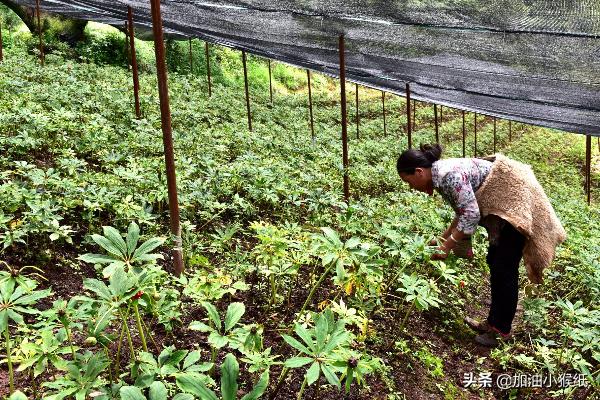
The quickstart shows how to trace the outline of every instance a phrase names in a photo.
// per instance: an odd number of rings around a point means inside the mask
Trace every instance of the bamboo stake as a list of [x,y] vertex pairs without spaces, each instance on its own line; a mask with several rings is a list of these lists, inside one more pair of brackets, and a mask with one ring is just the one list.
[[359,111],[359,88],[358,84],[355,84],[356,104],[356,138],[358,139],[360,138],[359,131],[360,120]]
[[[271,105],[273,102],[273,94],[272,79],[271,60],[272,59],[268,59],[268,65],[269,79],[269,83],[270,99]],[[309,84],[309,93],[310,91],[310,82]],[[310,81],[310,77],[309,75],[309,79]]]
[[136,118],[139,119],[141,118],[141,112],[139,92],[139,80],[137,58],[135,44],[135,34],[133,18],[133,13],[132,8],[128,5],[128,24],[129,40],[130,48],[129,52],[133,79],[134,94],[135,110]]
[[382,98],[382,106],[383,120],[383,124],[384,136],[387,136],[386,117],[385,98],[385,92],[383,91],[381,92]]
[[437,104],[434,104],[434,115],[435,133],[436,143],[439,144],[439,132],[438,121]]
[[[406,83],[406,101],[407,123],[407,133],[408,145],[408,149],[412,148],[412,134],[411,117],[410,96],[411,92],[409,83]],[[414,106],[414,101],[413,104]]]
[[193,76],[193,57],[192,44],[192,40],[191,36],[188,40],[189,46],[189,56],[190,68],[190,72]]
[[41,23],[40,6],[40,0],[36,0],[36,8],[38,31],[39,40],[40,62],[43,67],[45,64],[44,44],[43,39]]
[[211,74],[210,59],[209,46],[208,42],[205,42],[205,54],[207,70],[208,91],[208,94],[210,98],[212,94],[211,83]]
[[477,113],[474,113],[474,157],[477,157]]
[[247,67],[247,59],[245,51],[242,51],[242,56],[244,76],[245,93],[246,101],[248,124],[249,131],[252,131],[252,121],[250,105],[249,90],[248,80]]
[[463,158],[466,157],[466,135],[465,116],[465,112],[466,111],[462,110],[462,156]]
[[311,75],[310,70],[307,69],[307,80],[308,86],[309,108],[310,122],[311,134],[311,138],[313,145],[315,141],[314,123],[313,114],[312,92],[311,87]]
[[344,169],[343,175],[344,197],[348,204],[350,196],[348,166],[349,168],[348,153],[347,117],[346,89],[345,84],[346,84],[345,57],[345,47],[344,36],[343,34],[339,36],[339,47],[340,69],[340,84],[341,106],[342,137],[342,143],[343,171]]
[[587,202],[589,206],[591,203],[591,135],[586,135],[586,182]]
[[160,8],[160,0],[151,0],[151,10],[158,83],[164,148],[169,200],[171,232],[175,241],[175,246],[172,251],[175,273],[178,277],[183,272],[184,268],[182,250],[182,243],[176,180],[172,133],[170,105],[168,87],[168,83],[163,34],[162,18]]

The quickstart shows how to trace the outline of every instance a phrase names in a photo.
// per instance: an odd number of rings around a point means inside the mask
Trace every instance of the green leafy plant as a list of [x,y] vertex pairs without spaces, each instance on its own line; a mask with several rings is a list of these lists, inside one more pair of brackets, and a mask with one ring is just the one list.
[[95,398],[107,400],[109,398],[100,391],[99,393],[98,389],[103,389],[104,385],[100,375],[109,365],[108,361],[102,353],[93,354],[88,352],[87,354],[79,356],[77,360],[69,362],[66,366],[67,372],[64,376],[60,377],[55,380],[44,383],[43,386],[53,390],[52,394],[43,398],[50,400],[59,400],[72,397],[78,400],[85,400],[93,391],[95,394]]
[[[194,395],[203,400],[234,400],[238,399],[238,391],[239,365],[234,355],[230,353],[225,356],[223,364],[221,366],[221,384],[220,397],[213,391],[206,386],[201,377],[187,375],[179,378],[177,382],[179,388],[186,392]],[[260,375],[259,379],[250,392],[242,396],[240,400],[254,400],[260,398],[266,390],[269,379],[269,371],[267,370]]]
[[26,324],[23,318],[23,314],[35,314],[39,311],[32,307],[39,300],[50,295],[50,289],[40,290],[32,290],[33,284],[28,284],[25,286],[17,285],[13,280],[6,280],[0,283],[0,332],[4,333],[5,337],[6,355],[9,374],[9,383],[10,393],[14,392],[14,376],[12,360],[11,339],[10,335],[9,322],[11,320],[20,325]]
[[138,225],[133,221],[129,226],[125,241],[117,229],[109,226],[103,227],[104,236],[96,234],[91,235],[92,240],[109,253],[107,255],[87,253],[78,257],[82,261],[95,264],[109,264],[103,270],[104,277],[110,277],[114,272],[117,267],[123,267],[127,269],[142,265],[146,263],[154,262],[158,259],[163,259],[162,255],[150,253],[155,249],[163,244],[166,239],[155,237],[147,240],[138,247],[140,232]]

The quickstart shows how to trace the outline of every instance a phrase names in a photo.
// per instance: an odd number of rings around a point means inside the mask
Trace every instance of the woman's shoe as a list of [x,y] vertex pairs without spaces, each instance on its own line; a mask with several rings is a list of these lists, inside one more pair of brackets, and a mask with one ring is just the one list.
[[474,340],[478,344],[487,347],[497,347],[501,342],[509,339],[511,335],[509,334],[503,334],[492,329],[488,330],[490,331],[477,335]]
[[482,333],[485,333],[491,331],[492,329],[487,322],[488,321],[479,321],[474,319],[467,316],[464,316],[464,321],[469,327],[475,331]]

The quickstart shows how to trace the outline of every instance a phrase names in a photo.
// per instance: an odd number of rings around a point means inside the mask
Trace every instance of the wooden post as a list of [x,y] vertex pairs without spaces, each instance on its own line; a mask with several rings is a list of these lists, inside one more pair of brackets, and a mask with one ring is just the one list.
[[356,138],[358,139],[360,138],[359,131],[360,118],[359,113],[359,89],[358,84],[355,84],[356,104]]
[[477,113],[474,113],[474,157],[477,157]]
[[385,99],[385,92],[383,91],[381,92],[382,96],[382,104],[383,120],[383,124],[384,136],[387,136],[386,118]]
[[139,94],[139,81],[137,60],[135,44],[135,35],[133,17],[133,13],[132,8],[128,5],[128,27],[130,50],[129,49],[130,56],[131,66],[133,78],[134,94],[135,108],[136,118],[139,119],[141,118],[141,112]]
[[591,203],[591,135],[586,135],[586,181],[585,179],[586,184],[587,200],[588,205],[592,204]]
[[440,105],[440,123],[443,122],[443,107],[444,106]]
[[210,59],[209,46],[208,42],[205,42],[205,54],[207,70],[208,91],[209,98],[210,97],[211,97],[212,92],[211,85],[211,74]]
[[41,22],[40,7],[40,0],[36,0],[36,10],[37,18],[38,32],[39,40],[40,62],[43,67],[45,64],[44,44],[43,39]]
[[309,100],[309,110],[310,120],[311,136],[312,142],[314,145],[315,139],[314,127],[313,110],[312,100],[311,81],[311,77],[310,70],[307,69],[308,94]]
[[339,47],[340,69],[340,83],[341,105],[342,138],[343,174],[343,184],[345,201],[348,203],[350,198],[349,183],[349,177],[348,170],[349,166],[348,155],[348,146],[347,123],[347,110],[345,80],[345,49],[344,36],[343,34],[339,36]]
[[408,149],[412,148],[412,134],[411,117],[410,96],[410,87],[409,83],[406,83],[406,101],[407,123],[407,131],[408,145]]
[[162,19],[160,8],[160,0],[150,0],[154,41],[161,115],[161,120],[167,177],[170,217],[170,222],[171,232],[175,241],[172,253],[175,273],[178,277],[183,271],[184,267],[183,261],[181,231],[175,169],[175,161],[174,157],[168,83],[163,34]]
[[[272,59],[268,59],[268,65],[269,79],[269,83],[270,99],[271,105],[273,102],[273,94],[272,79],[271,60]],[[310,92],[310,72],[307,71],[309,75],[309,94]]]
[[497,141],[497,121],[496,117],[494,117],[493,122],[493,150],[494,154],[496,153]]
[[190,68],[190,72],[193,76],[193,59],[192,38],[190,37],[188,41],[189,45],[189,56]]
[[247,59],[245,51],[242,51],[243,70],[244,74],[245,95],[246,99],[247,116],[248,120],[248,125],[249,131],[252,131],[252,121],[250,105],[249,90],[248,80],[247,67]]
[[438,121],[437,104],[434,104],[434,115],[435,133],[436,143],[439,144],[439,132]]
[[462,110],[462,156],[463,158],[466,157],[466,135],[465,116],[465,112],[466,111]]

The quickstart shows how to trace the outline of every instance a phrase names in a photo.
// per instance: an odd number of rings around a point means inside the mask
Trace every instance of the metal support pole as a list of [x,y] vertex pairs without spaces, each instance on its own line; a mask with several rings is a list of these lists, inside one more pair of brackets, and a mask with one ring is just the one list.
[[[269,79],[269,83],[270,99],[271,105],[273,102],[273,94],[272,79],[271,60],[272,59],[268,59],[268,65]],[[309,75],[309,95],[310,93],[310,73],[307,69],[307,71]]]
[[36,9],[37,19],[38,31],[39,41],[40,61],[42,66],[46,65],[45,64],[44,44],[43,39],[41,22],[40,7],[40,0],[36,0]]
[[588,205],[591,204],[591,135],[586,135],[586,183],[587,201]]
[[210,98],[212,93],[211,84],[211,74],[210,59],[209,46],[208,42],[205,42],[205,53],[207,72],[208,90],[208,94]]
[[188,41],[189,45],[189,56],[190,68],[190,72],[193,76],[193,59],[192,42],[192,38],[190,37]]
[[477,113],[474,113],[474,157],[477,157]]
[[465,116],[465,112],[466,111],[462,110],[462,156],[463,158],[466,157],[466,135]]
[[0,20],[0,62],[4,61],[3,60],[3,46],[2,29],[2,25]]
[[384,136],[387,136],[386,116],[385,101],[385,92],[381,91],[382,97],[382,106],[383,120],[383,124]]
[[349,165],[348,156],[348,146],[347,123],[347,114],[346,91],[345,82],[346,84],[345,57],[345,47],[344,36],[343,34],[339,36],[339,47],[340,69],[340,83],[341,105],[342,138],[343,174],[343,180],[344,198],[348,204],[350,196],[349,183],[349,178],[348,169]]
[[314,145],[315,139],[314,127],[313,110],[312,98],[311,81],[311,77],[310,70],[307,69],[308,94],[309,100],[309,110],[310,120],[311,134],[311,138]]
[[248,80],[247,69],[247,59],[245,51],[242,51],[243,70],[244,74],[245,95],[246,99],[247,116],[248,120],[248,125],[249,131],[252,131],[252,121],[250,105],[249,92]]
[[493,148],[494,154],[496,153],[497,141],[497,121],[496,117],[494,117],[493,122]]
[[359,111],[359,89],[358,84],[355,84],[356,104],[356,138],[358,139],[360,138],[359,131],[360,120]]
[[412,134],[411,117],[410,96],[410,87],[409,83],[406,83],[406,101],[407,123],[407,131],[408,145],[408,149],[412,148]]
[[438,119],[437,106],[438,105],[434,104],[434,115],[435,133],[436,143],[439,144],[439,134]]
[[176,180],[172,133],[171,118],[169,99],[167,71],[165,59],[165,51],[163,35],[162,18],[160,8],[160,0],[150,0],[154,40],[161,115],[161,120],[167,177],[170,217],[170,222],[171,232],[174,237],[175,242],[175,246],[172,252],[175,274],[180,275],[184,268],[182,252],[182,243]]
[[139,81],[137,60],[135,44],[135,35],[133,17],[133,13],[132,8],[128,5],[128,26],[130,49],[130,56],[133,79],[135,108],[136,118],[139,119],[141,118],[141,112],[139,94]]

